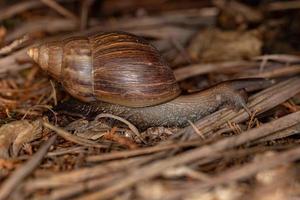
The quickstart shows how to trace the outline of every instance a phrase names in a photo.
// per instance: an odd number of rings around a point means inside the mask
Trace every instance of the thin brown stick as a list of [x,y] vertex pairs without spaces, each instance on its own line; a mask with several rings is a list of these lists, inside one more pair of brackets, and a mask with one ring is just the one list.
[[92,190],[99,187],[108,185],[110,183],[118,178],[121,178],[123,174],[118,172],[116,172],[114,173],[106,176],[101,178],[102,179],[95,179],[89,180],[85,182],[80,182],[70,186],[59,189],[53,190],[50,194],[46,196],[45,200],[56,200],[67,199],[75,195],[81,194],[82,193],[86,191]]
[[[31,0],[29,1],[23,1],[19,3],[15,4],[14,4],[8,7],[6,7],[0,10],[0,21],[7,19],[19,13],[21,13],[27,10],[29,10],[41,7],[44,5],[38,0]],[[69,2],[74,1],[76,0],[56,0],[59,2]]]
[[122,161],[116,161],[110,162],[103,164],[94,166],[90,168],[82,168],[80,169],[67,172],[58,173],[52,176],[44,178],[38,178],[31,180],[27,181],[27,183],[25,186],[25,190],[28,191],[33,191],[38,189],[53,188],[59,188],[67,186],[71,186],[79,182],[86,181],[92,179],[101,177],[110,173],[110,174],[115,172],[126,166],[128,166],[135,162],[138,159],[134,158],[133,159],[129,159]]
[[190,141],[178,143],[170,144],[164,144],[151,147],[147,147],[134,150],[121,151],[108,153],[100,155],[96,155],[88,156],[86,159],[86,161],[91,162],[98,162],[116,159],[127,158],[131,157],[136,156],[144,155],[167,150],[174,149],[182,147],[186,147],[195,146],[203,144],[203,141],[197,141]]
[[80,146],[79,146],[76,146],[72,147],[66,148],[58,150],[57,150],[47,153],[47,155],[45,156],[50,157],[54,157],[63,155],[68,154],[77,154],[83,152],[88,148]]
[[283,138],[288,137],[292,135],[299,134],[300,130],[300,124],[297,124],[293,126],[281,131],[276,132],[273,134],[259,140],[256,142],[263,142],[270,141]]
[[95,117],[95,121],[96,121],[101,118],[111,118],[122,122],[126,124],[129,128],[136,136],[139,139],[143,142],[145,143],[145,142],[141,136],[141,135],[137,128],[131,123],[127,120],[121,117],[111,114],[105,113],[101,113],[103,114],[100,114]]
[[32,156],[30,160],[29,160],[12,174],[7,180],[5,180],[1,186],[0,193],[0,200],[4,200],[7,199],[16,186],[20,184],[20,182],[28,176],[41,162],[43,158],[46,154],[51,145],[55,142],[56,138],[56,136],[52,136],[46,143],[42,145],[38,151]]
[[215,19],[217,15],[218,11],[215,7],[211,7],[209,8],[205,8],[185,10],[166,12],[165,11],[163,15],[138,17],[122,19],[113,22],[102,22],[100,26],[96,26],[82,33],[91,34],[101,31],[118,29],[119,30],[139,28],[152,27],[156,27],[155,30],[160,26],[165,26],[171,24],[180,24],[193,27],[203,25],[210,25],[215,23]]
[[116,134],[117,128],[118,127],[114,127],[109,131],[108,131],[102,136],[104,140],[105,139],[111,141],[113,141],[122,146],[124,146],[130,149],[137,149],[139,147],[137,143],[136,143],[131,139],[127,137],[122,136],[117,133]]
[[[81,182],[74,181],[74,177],[76,180],[76,175],[75,177],[70,174],[67,178],[71,179],[72,185],[63,188],[59,187],[54,189],[45,199],[52,199],[50,200],[59,199],[66,199],[74,196],[75,195],[80,194],[87,191],[93,191],[102,187],[109,185],[116,180],[121,179],[125,175],[127,171],[132,170],[154,159],[161,158],[161,154],[159,152],[158,154],[143,156],[142,157],[111,162],[111,164],[115,163],[115,168],[113,165],[105,170],[103,175],[100,177],[97,176],[92,179]],[[104,165],[105,167],[107,163],[96,166],[100,168]]]
[[189,120],[188,121],[188,122],[190,125],[194,130],[196,134],[204,140],[205,138],[198,128],[194,125],[194,123]]
[[78,144],[89,147],[102,148],[107,148],[107,145],[100,144],[92,141],[90,140],[84,139],[84,138],[73,135],[61,128],[55,126],[47,122],[43,122],[43,126],[50,129],[54,131],[60,136],[67,140],[68,141],[70,141],[76,144]]
[[111,176],[114,173],[119,172],[119,171],[123,173],[125,169],[129,169],[134,166],[138,166],[142,164],[150,161],[157,157],[158,154],[154,154],[152,155],[140,156],[140,157],[121,160],[113,161],[108,162],[99,164],[89,168],[85,167],[80,169],[67,172],[58,173],[52,176],[43,178],[37,178],[32,180],[28,180],[25,186],[25,190],[31,192],[39,189],[60,188],[66,186],[70,186],[82,181],[87,181],[93,179],[98,179],[102,178],[107,175]]
[[[7,72],[12,72],[12,71],[24,69],[29,67],[33,65],[29,63],[27,63],[22,65],[17,62],[17,59],[20,59],[25,58],[26,54],[26,49],[22,49],[20,50],[0,59],[0,75]],[[29,57],[28,58],[29,60]]]
[[15,4],[9,7],[6,7],[0,10],[0,21],[4,20],[17,14],[30,9],[36,8],[42,5],[41,4],[41,3],[35,0],[30,0],[32,1],[27,1],[19,3],[20,4]]
[[223,70],[235,68],[239,68],[241,67],[246,68],[258,66],[258,64],[253,62],[241,61],[235,61],[233,62],[224,62],[220,63],[204,64],[198,64],[190,65],[174,70],[174,73],[177,81],[181,81],[188,78],[195,76],[209,73],[221,70]]
[[83,30],[87,28],[88,22],[88,17],[91,6],[93,4],[94,0],[83,0],[85,1],[81,1],[81,5],[80,22],[80,30]]
[[[41,19],[32,20],[27,22],[24,22],[18,26],[18,29],[16,29],[11,32],[5,38],[5,42],[10,42],[16,39],[21,37],[26,34],[30,35],[31,33],[40,32],[55,33],[61,31],[68,31],[75,30],[78,26],[78,22],[73,20],[62,18],[45,17]],[[44,25],[47,24],[47,26]],[[26,55],[25,52],[24,55]]]
[[278,11],[285,10],[296,9],[300,9],[300,2],[298,1],[293,0],[293,1],[276,2],[272,2],[268,4],[267,5],[266,9],[268,10],[266,11]]
[[14,41],[10,44],[1,48],[0,51],[0,55],[4,55],[9,53],[13,51],[15,49],[19,47],[24,43],[29,40],[29,37],[26,35]]
[[253,60],[262,61],[264,60],[269,61],[273,61],[285,63],[290,63],[288,64],[295,63],[299,63],[300,61],[300,56],[295,55],[283,54],[268,54],[270,55],[265,55],[254,57]]
[[42,2],[60,14],[65,17],[73,20],[76,21],[78,20],[76,16],[70,11],[66,9],[55,1],[53,0],[39,0]]
[[267,78],[275,78],[287,76],[291,75],[295,75],[300,73],[300,65],[293,65],[289,66],[283,66],[279,68],[266,70],[262,70],[261,72],[250,72],[250,73],[246,71],[245,73],[239,73],[238,76],[240,78],[249,78],[253,77],[258,78],[256,77]]

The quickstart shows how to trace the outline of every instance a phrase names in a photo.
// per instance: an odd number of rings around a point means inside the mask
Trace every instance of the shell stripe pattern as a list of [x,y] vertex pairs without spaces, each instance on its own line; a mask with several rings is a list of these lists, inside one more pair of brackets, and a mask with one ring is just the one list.
[[93,92],[92,59],[92,54],[88,38],[84,37],[74,37],[64,40],[64,45],[63,49],[64,55],[63,54],[62,79],[62,83],[65,89],[73,96],[85,102],[94,101],[95,99]]
[[145,40],[139,37],[126,33],[116,32],[93,36],[89,38],[92,45],[92,52],[94,71],[93,69],[94,83],[94,92],[96,97],[100,97],[100,100],[123,105],[127,105],[131,107],[143,107],[158,104],[174,98],[181,92],[172,71],[159,54],[159,52]]

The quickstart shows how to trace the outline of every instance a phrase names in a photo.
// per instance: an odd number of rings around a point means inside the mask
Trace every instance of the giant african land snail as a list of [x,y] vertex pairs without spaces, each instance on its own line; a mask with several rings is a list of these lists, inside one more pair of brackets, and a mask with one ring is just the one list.
[[74,97],[84,102],[90,102],[81,104],[67,105],[65,109],[71,109],[67,106],[72,106],[72,111],[80,113],[83,115],[91,115],[102,112],[115,114],[127,119],[142,129],[152,126],[183,126],[187,124],[188,120],[194,121],[213,112],[224,105],[229,105],[237,109],[245,107],[246,103],[245,90],[249,86],[259,84],[264,84],[266,80],[260,79],[243,79],[224,82],[197,93],[185,96],[180,94],[180,89],[171,69],[161,56],[157,50],[145,40],[137,36],[128,33],[120,32],[109,32],[87,37],[72,37],[60,41],[45,43],[28,49],[28,55],[55,79],[61,83],[65,89]]

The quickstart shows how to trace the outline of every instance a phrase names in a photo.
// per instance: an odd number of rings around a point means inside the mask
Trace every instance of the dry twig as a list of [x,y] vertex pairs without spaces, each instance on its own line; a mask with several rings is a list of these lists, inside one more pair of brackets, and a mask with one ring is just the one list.
[[100,144],[96,142],[94,142],[90,140],[85,139],[81,137],[76,136],[69,133],[63,129],[57,127],[47,122],[43,122],[43,126],[50,129],[54,131],[59,135],[68,141],[70,141],[76,144],[79,144],[85,146],[99,148],[107,148],[107,145]]
[[[19,13],[21,13],[27,10],[34,9],[40,7],[44,6],[43,5],[40,1],[41,0],[29,0],[31,1],[26,1],[11,5],[10,7],[6,7],[0,10],[0,21],[7,19]],[[76,0],[57,0],[59,2],[74,1]]]
[[65,17],[73,20],[76,21],[78,20],[76,16],[73,13],[66,9],[55,1],[53,0],[41,0],[41,2],[42,2],[59,13],[60,14]]

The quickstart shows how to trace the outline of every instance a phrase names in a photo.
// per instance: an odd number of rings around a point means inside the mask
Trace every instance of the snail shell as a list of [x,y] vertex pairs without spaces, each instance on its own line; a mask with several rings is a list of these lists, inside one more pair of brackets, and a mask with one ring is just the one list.
[[55,79],[62,83],[63,87],[73,96],[78,99],[85,102],[89,102],[98,100],[130,107],[143,107],[156,105],[173,99],[180,95],[180,90],[173,73],[171,69],[163,59],[157,50],[145,40],[137,36],[128,33],[120,32],[109,32],[87,37],[73,37],[59,41],[45,43],[28,49],[28,55]]

